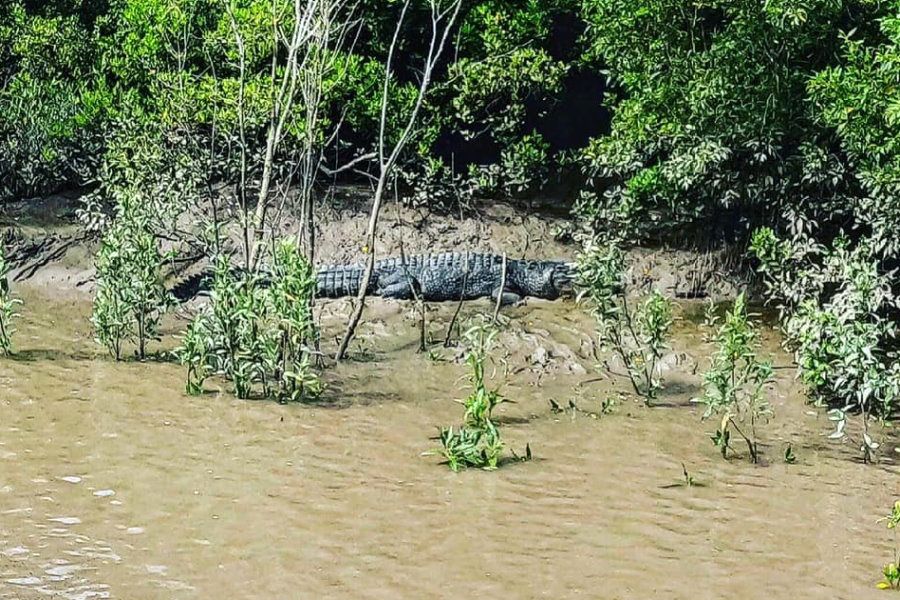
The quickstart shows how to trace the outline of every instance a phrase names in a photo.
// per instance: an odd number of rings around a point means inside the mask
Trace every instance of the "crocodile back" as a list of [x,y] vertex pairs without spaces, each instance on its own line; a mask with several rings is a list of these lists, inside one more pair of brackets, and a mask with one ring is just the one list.
[[[493,295],[498,290],[503,279],[503,256],[485,253],[444,252],[438,253],[385,258],[375,262],[367,294],[388,296],[395,298],[411,298],[419,294],[429,301],[445,301],[486,297]],[[508,259],[506,263],[506,290],[525,296],[534,296],[552,299],[560,296],[556,278],[564,263],[557,261],[531,261]],[[328,298],[358,295],[364,273],[363,265],[337,265],[324,267],[318,271],[318,296]]]
[[454,252],[430,255],[424,257],[418,279],[424,297],[431,301],[446,301],[464,299],[472,299],[490,296],[499,285],[502,272],[502,257],[490,254],[476,253],[468,253],[468,261],[465,253]]
[[[360,263],[350,265],[326,265],[317,270],[317,297],[324,298],[337,298],[358,295],[365,271],[365,266]],[[412,256],[404,259],[394,257],[378,260],[374,264],[372,276],[366,293],[370,295],[377,293],[380,284],[393,273],[397,272],[404,268],[415,277],[419,272],[423,263],[423,256]]]

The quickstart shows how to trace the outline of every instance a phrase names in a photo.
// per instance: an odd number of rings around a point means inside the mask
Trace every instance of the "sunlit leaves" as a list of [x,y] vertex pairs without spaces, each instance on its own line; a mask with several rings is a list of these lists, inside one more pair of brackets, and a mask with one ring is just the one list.
[[163,284],[162,269],[167,257],[161,250],[160,242],[152,232],[149,222],[151,214],[143,210],[138,199],[132,197],[141,193],[137,190],[122,191],[134,202],[122,204],[115,219],[103,234],[100,249],[96,258],[97,284],[93,308],[92,321],[98,341],[107,348],[116,360],[122,359],[125,342],[133,341],[137,346],[137,354],[142,360],[145,356],[147,342],[158,339],[160,320],[173,301]]
[[176,355],[187,369],[186,391],[191,394],[201,394],[205,380],[215,375],[223,377],[232,384],[235,395],[241,398],[259,397],[275,399],[282,402],[307,400],[320,394],[322,389],[321,383],[313,368],[311,354],[317,335],[310,304],[316,287],[314,271],[294,243],[284,240],[273,248],[271,259],[271,270],[266,282],[257,274],[235,274],[225,256],[216,257],[210,305],[199,312],[186,331]]
[[[759,346],[757,327],[748,314],[745,296],[740,294],[720,324],[712,311],[707,325],[717,328],[713,340],[716,347],[709,369],[703,374],[703,394],[692,401],[705,405],[704,419],[716,414],[722,415],[719,427],[712,440],[725,458],[727,453],[732,428],[747,441],[752,462],[758,461],[757,423],[772,413],[764,394],[764,388],[772,379],[773,370],[770,362],[759,360],[757,355]],[[741,428],[746,426],[746,432]]]
[[784,240],[776,238],[771,230],[763,229],[755,234],[752,247],[759,259],[771,296],[780,302],[784,328],[789,346],[793,351],[803,380],[815,396],[825,401],[887,415],[900,397],[900,369],[896,361],[897,325],[893,317],[899,301],[893,283],[893,274],[883,270],[871,245],[865,240],[855,243],[843,236],[836,238],[830,248],[798,239]]
[[583,165],[588,178],[607,187],[578,207],[597,226],[628,227],[635,236],[673,231],[681,225],[727,210],[746,214],[800,198],[804,192],[796,150],[802,142],[817,140],[822,130],[805,100],[806,84],[817,63],[831,60],[837,39],[832,35],[840,23],[844,4],[835,0],[719,1],[702,2],[582,0],[583,14],[589,26],[584,38],[588,48],[585,58],[608,69],[611,78],[624,92],[619,100],[613,100],[612,134],[588,147]]
[[440,430],[441,453],[451,470],[456,471],[471,467],[491,470],[498,467],[503,448],[503,444],[496,424],[493,419],[493,410],[505,400],[496,389],[488,389],[486,382],[486,367],[490,358],[490,353],[498,332],[490,322],[484,321],[468,328],[463,337],[467,346],[466,362],[470,369],[469,380],[473,390],[462,402],[465,408],[463,425],[455,429],[451,426]]

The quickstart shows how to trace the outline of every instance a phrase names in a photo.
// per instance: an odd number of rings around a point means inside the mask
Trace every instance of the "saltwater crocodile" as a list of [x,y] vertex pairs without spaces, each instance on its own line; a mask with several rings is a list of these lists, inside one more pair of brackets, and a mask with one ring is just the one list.
[[[496,298],[504,276],[502,256],[489,254],[448,252],[443,253],[377,260],[366,294],[397,299],[421,298],[431,302],[488,297]],[[572,293],[574,274],[573,264],[565,261],[536,261],[507,259],[505,283],[501,300],[504,304],[516,302],[526,296],[553,300]],[[326,265],[317,271],[317,296],[321,298],[336,298],[357,295],[364,275],[364,265]],[[181,280],[171,290],[176,299],[185,301],[211,288],[212,272],[208,269]],[[233,276],[240,280],[243,272],[240,268],[234,268]],[[263,272],[261,282],[265,284],[267,277]]]
[[[527,296],[553,300],[572,292],[574,271],[572,263],[561,261],[535,261],[511,259],[506,260],[504,282],[504,259],[500,255],[452,252],[411,256],[403,258],[394,257],[376,261],[367,294],[397,299],[421,298],[432,302],[489,297],[496,298],[503,281],[502,303],[513,303]],[[323,267],[318,272],[317,296],[329,298],[357,295],[364,275],[364,265],[337,265]]]

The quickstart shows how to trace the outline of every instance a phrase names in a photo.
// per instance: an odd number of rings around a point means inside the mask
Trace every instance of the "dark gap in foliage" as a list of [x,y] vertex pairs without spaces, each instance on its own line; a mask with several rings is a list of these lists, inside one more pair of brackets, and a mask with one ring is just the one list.
[[458,131],[450,130],[443,132],[434,145],[434,154],[452,164],[456,172],[464,173],[469,165],[490,164],[500,159],[500,146],[490,136],[484,135],[478,136],[471,140],[466,140]]
[[551,29],[546,48],[553,60],[571,61],[577,58],[580,51],[579,40],[586,30],[586,24],[575,12],[558,12],[554,15],[551,25]]
[[[611,115],[603,103],[606,88],[605,77],[594,71],[583,69],[570,72],[564,83],[564,88],[555,104],[544,117],[533,116],[534,121],[526,126],[526,131],[535,128],[550,144],[553,152],[578,149],[584,147],[590,139],[609,132]],[[534,115],[534,111],[529,109],[529,116]]]

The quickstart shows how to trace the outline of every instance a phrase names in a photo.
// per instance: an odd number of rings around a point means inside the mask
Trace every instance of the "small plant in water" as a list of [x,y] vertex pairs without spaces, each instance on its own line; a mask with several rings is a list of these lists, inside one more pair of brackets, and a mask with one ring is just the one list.
[[681,463],[685,485],[688,487],[693,487],[697,484],[694,478],[688,471],[685,464]]
[[900,547],[897,542],[897,528],[900,523],[900,499],[894,503],[891,513],[884,519],[887,523],[887,528],[893,532],[894,548],[894,554],[893,561],[885,565],[882,570],[883,578],[876,586],[880,589],[900,589],[900,557]]
[[784,451],[784,456],[783,456],[785,464],[792,464],[796,463],[797,458],[793,450],[791,443],[788,443]]
[[209,326],[209,320],[204,318],[195,318],[190,323],[181,340],[181,345],[174,353],[181,363],[187,367],[186,392],[191,395],[198,395],[202,393],[204,381],[216,372],[215,340]]
[[201,393],[205,379],[216,374],[222,375],[232,383],[235,395],[242,399],[257,396],[285,401],[294,401],[317,396],[321,390],[320,382],[312,367],[310,346],[314,343],[317,333],[313,321],[311,303],[315,287],[315,274],[294,243],[283,242],[275,247],[271,257],[271,281],[265,286],[257,274],[248,274],[238,277],[233,274],[228,259],[223,256],[216,258],[210,304],[196,316],[182,337],[182,343],[176,354],[181,363],[187,367],[186,391],[191,394]]
[[632,307],[621,283],[624,269],[624,255],[618,246],[610,242],[601,243],[591,240],[578,257],[579,287],[579,300],[588,300],[597,323],[598,336],[601,348],[612,350],[620,358],[635,393],[649,403],[655,398],[661,387],[659,364],[668,345],[672,323],[672,302],[659,292],[655,290]]
[[96,260],[97,289],[94,301],[92,320],[98,341],[118,360],[122,357],[123,344],[128,341],[136,342],[138,358],[145,358],[147,341],[158,339],[159,322],[173,300],[163,285],[162,268],[168,257],[160,252],[158,241],[148,226],[147,216],[134,212],[121,211],[117,218],[104,233]]
[[[706,405],[704,420],[715,414],[722,414],[719,428],[711,438],[726,459],[732,431],[741,436],[747,444],[751,462],[758,462],[759,456],[757,433],[757,423],[771,414],[771,410],[763,394],[765,385],[771,381],[773,369],[770,362],[758,360],[757,353],[759,344],[757,331],[748,314],[744,294],[737,297],[732,308],[726,314],[714,337],[717,348],[708,371],[704,375],[704,395],[692,401]],[[708,315],[708,325],[712,327],[718,325],[718,320],[711,311]],[[744,429],[739,423],[748,425]]]
[[0,246],[0,353],[7,355],[12,352],[12,336],[15,331],[13,325],[13,321],[18,315],[15,311],[16,306],[22,303],[21,301],[12,297],[8,278],[9,274],[10,268],[5,256],[2,246]]
[[440,432],[441,454],[454,472],[470,467],[486,469],[496,469],[503,449],[503,443],[496,425],[493,421],[493,410],[505,400],[496,389],[488,389],[485,380],[486,366],[491,348],[499,331],[487,320],[467,330],[463,337],[468,350],[466,360],[470,370],[469,381],[473,390],[462,403],[465,407],[464,424],[456,429],[452,427],[442,428]]
[[705,487],[705,485],[696,479],[688,470],[684,462],[681,463],[682,471],[682,478],[678,481],[660,486],[663,489],[670,489],[688,487],[688,488],[699,487]]
[[613,396],[608,396],[602,400],[601,407],[600,411],[602,415],[609,415],[614,413],[619,402],[617,398]]

